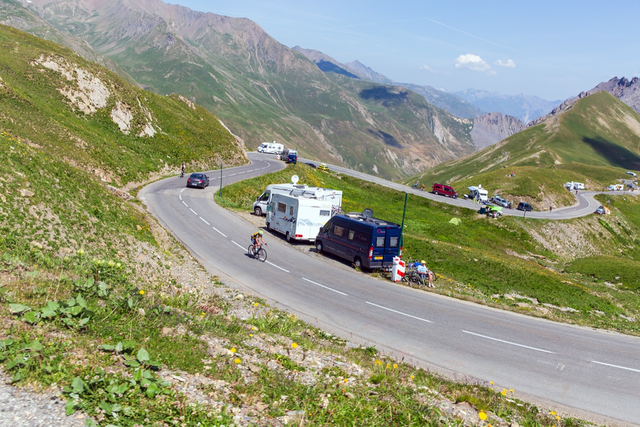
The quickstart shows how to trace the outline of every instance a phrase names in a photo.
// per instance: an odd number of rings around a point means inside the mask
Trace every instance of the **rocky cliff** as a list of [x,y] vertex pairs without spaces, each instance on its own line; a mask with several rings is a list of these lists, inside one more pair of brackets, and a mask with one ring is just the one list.
[[522,121],[515,117],[501,114],[503,113],[495,112],[482,115],[472,120],[474,124],[471,133],[474,143],[478,149],[492,145],[526,128],[526,126]]

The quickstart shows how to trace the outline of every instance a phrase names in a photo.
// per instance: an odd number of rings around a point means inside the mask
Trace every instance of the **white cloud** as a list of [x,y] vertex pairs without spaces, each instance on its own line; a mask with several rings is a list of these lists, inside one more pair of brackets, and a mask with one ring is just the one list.
[[472,54],[467,54],[461,55],[455,60],[455,67],[461,69],[469,69],[469,70],[482,72],[490,70],[491,68],[487,62],[483,60],[480,56]]
[[498,66],[510,68],[515,68],[516,66],[515,62],[513,60],[509,59],[505,61],[501,60],[498,60],[493,63]]
[[420,70],[427,71],[431,73],[436,74],[436,71],[432,69],[432,68],[427,65],[421,65],[423,66],[419,67]]

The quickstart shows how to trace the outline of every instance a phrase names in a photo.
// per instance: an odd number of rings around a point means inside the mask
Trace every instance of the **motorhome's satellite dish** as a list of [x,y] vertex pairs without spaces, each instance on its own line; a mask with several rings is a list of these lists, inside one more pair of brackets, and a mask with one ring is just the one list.
[[291,178],[291,180],[294,185],[298,183],[299,179],[300,178],[296,175],[293,175]]
[[373,216],[373,210],[369,208],[367,208],[362,211],[362,215],[366,218],[372,218]]

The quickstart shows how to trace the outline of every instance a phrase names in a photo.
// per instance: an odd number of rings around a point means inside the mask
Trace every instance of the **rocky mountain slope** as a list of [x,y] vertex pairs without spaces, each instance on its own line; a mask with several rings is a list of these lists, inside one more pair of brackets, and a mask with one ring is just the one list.
[[214,112],[242,139],[249,150],[266,140],[275,140],[299,149],[303,155],[338,163],[389,178],[397,178],[419,172],[440,162],[471,153],[474,149],[470,134],[471,123],[457,119],[446,112],[430,105],[406,89],[350,79],[337,75],[329,77],[303,55],[277,42],[252,21],[193,11],[185,7],[166,4],[156,0],[130,1],[24,0],[22,4],[56,29],[83,40],[100,54],[112,60],[143,87],[161,94],[178,93]]
[[480,149],[494,144],[512,135],[525,129],[526,125],[517,118],[505,115],[501,113],[497,112],[495,113],[488,113],[473,119],[474,125],[471,134],[475,145]]

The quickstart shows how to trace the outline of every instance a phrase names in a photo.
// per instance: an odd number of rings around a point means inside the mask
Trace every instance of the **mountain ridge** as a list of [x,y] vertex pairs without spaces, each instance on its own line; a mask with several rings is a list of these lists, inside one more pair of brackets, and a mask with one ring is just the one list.
[[[299,149],[302,155],[340,163],[353,168],[391,178],[406,176],[474,150],[470,135],[470,123],[458,120],[407,93],[368,82],[353,83],[324,73],[303,55],[281,44],[264,32],[256,23],[244,18],[231,18],[149,0],[138,3],[122,0],[107,2],[99,0],[84,2],[73,0],[33,0],[24,4],[59,30],[66,29],[118,64],[143,87],[161,94],[179,93],[216,113],[233,132],[251,149],[266,140],[276,140]],[[384,134],[392,136],[400,145],[387,145]]]

